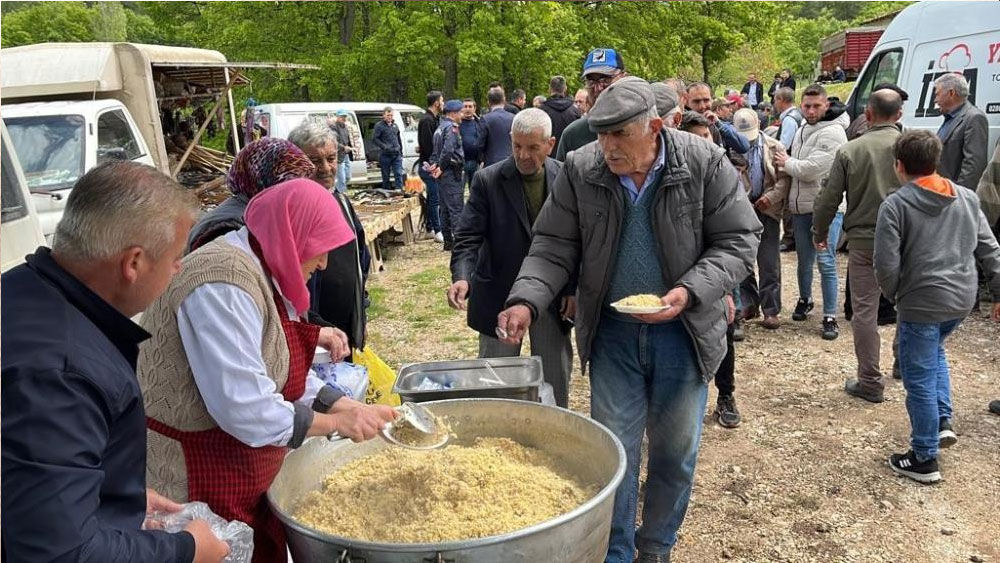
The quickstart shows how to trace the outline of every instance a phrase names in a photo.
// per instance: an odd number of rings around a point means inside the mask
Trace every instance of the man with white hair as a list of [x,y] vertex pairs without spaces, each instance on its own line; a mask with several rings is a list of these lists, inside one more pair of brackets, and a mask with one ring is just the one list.
[[208,523],[197,519],[179,534],[141,529],[148,511],[177,511],[182,507],[146,488],[146,420],[143,400],[135,372],[140,343],[151,336],[129,319],[149,307],[178,271],[195,214],[194,201],[180,185],[154,168],[130,162],[117,161],[96,166],[76,182],[56,231],[53,249],[41,247],[22,264],[2,275],[2,463],[3,559],[12,561],[219,562],[229,553],[228,545],[215,537]]
[[[544,110],[528,108],[514,116],[510,138],[513,154],[505,160],[480,170],[474,178],[468,200],[455,235],[455,243],[451,259],[452,285],[447,292],[449,304],[455,309],[468,310],[468,326],[479,332],[480,358],[518,356],[522,345],[502,342],[496,336],[496,320],[532,242],[532,227],[561,168],[561,163],[547,156],[555,145],[551,120]],[[572,369],[572,349],[569,336],[575,309],[572,284],[567,284],[558,300],[541,312],[537,321],[531,328],[531,354],[542,357],[544,379],[552,386],[557,405],[566,408],[568,404],[570,374]]]
[[363,226],[348,196],[335,188],[338,165],[339,146],[332,130],[314,122],[308,121],[301,124],[289,133],[289,141],[296,145],[314,165],[316,171],[312,178],[329,190],[338,203],[346,221],[354,231],[356,240],[328,252],[326,268],[316,273],[309,282],[311,300],[309,320],[315,325],[334,327],[346,334],[348,350],[363,349],[366,342],[366,310],[368,298],[365,286],[370,269],[371,257],[365,242],[366,238]]
[[[570,153],[533,228],[533,243],[496,323],[499,331],[511,345],[519,341],[579,273],[576,317],[577,345],[583,367],[590,366],[591,416],[617,435],[625,447],[628,463],[626,477],[616,494],[607,562],[631,562],[637,546],[640,563],[667,563],[690,498],[709,381],[726,353],[725,334],[734,312],[726,307],[725,296],[750,273],[762,228],[722,149],[686,133],[663,127],[651,86],[641,78],[625,77],[606,86],[589,114],[588,125],[599,139]],[[641,529],[635,529],[643,432],[649,439],[649,468]],[[624,298],[652,294],[655,307],[622,310]]]
[[970,190],[975,190],[989,160],[989,150],[988,143],[989,123],[986,115],[969,101],[969,83],[963,75],[956,73],[947,73],[936,79],[934,97],[944,121],[937,133],[943,144],[939,168],[939,174]]

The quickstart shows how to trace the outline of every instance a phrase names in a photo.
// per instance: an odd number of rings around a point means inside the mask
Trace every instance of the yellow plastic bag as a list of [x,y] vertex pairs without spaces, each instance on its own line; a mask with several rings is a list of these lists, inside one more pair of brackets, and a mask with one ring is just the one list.
[[367,346],[362,350],[355,350],[353,354],[353,363],[365,366],[368,372],[369,380],[369,386],[366,393],[365,400],[366,404],[379,404],[391,406],[399,406],[401,402],[399,395],[391,392],[396,379],[396,374],[379,356]]

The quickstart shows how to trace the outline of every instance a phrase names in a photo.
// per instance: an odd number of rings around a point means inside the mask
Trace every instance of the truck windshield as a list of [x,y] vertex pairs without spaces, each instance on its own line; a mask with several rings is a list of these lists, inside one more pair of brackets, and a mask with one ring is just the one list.
[[53,190],[70,188],[84,172],[85,119],[80,115],[57,115],[51,116],[14,117],[4,119],[30,189]]

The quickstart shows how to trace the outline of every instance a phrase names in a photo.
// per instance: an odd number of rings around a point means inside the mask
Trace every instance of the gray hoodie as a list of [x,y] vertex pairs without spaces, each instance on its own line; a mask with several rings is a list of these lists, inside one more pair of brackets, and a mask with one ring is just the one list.
[[920,323],[934,323],[963,318],[970,312],[975,302],[977,290],[976,260],[980,262],[994,295],[1000,295],[1000,248],[988,225],[975,192],[959,187],[949,181],[953,195],[945,195],[910,182],[888,197],[880,207],[876,225],[874,259],[876,275],[883,294],[896,302],[900,321]]

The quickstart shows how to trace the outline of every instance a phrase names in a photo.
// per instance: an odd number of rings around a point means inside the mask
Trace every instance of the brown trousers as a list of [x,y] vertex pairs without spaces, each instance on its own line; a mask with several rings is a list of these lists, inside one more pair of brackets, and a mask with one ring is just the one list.
[[850,285],[853,316],[851,321],[856,359],[858,364],[857,375],[859,383],[865,390],[877,392],[884,390],[884,381],[879,365],[881,343],[877,325],[880,291],[874,271],[872,250],[851,250],[849,252]]

